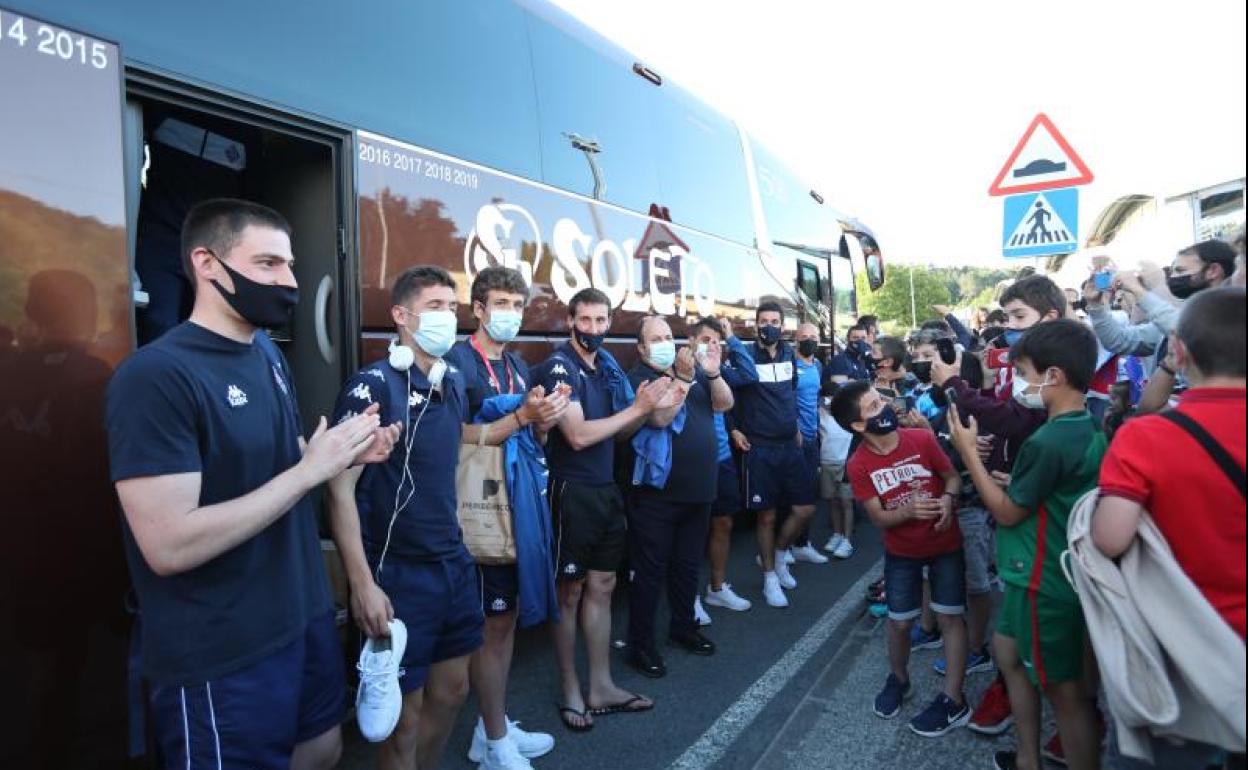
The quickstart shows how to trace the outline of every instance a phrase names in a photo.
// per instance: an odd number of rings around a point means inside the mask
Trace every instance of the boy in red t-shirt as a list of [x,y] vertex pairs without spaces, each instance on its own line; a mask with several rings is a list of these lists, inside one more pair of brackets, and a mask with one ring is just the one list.
[[[1100,476],[1101,495],[1092,522],[1093,543],[1104,553],[1114,558],[1125,552],[1134,540],[1142,514],[1147,510],[1173,551],[1174,557],[1202,594],[1241,638],[1245,638],[1245,560],[1246,534],[1244,493],[1195,437],[1165,416],[1152,415],[1129,419],[1116,434],[1103,463]],[[1246,456],[1245,423],[1246,414],[1245,289],[1228,287],[1201,291],[1186,302],[1169,345],[1191,386],[1181,397],[1176,413],[1197,423],[1225,453],[1242,478]]]
[[960,477],[929,429],[899,429],[895,410],[869,382],[844,383],[833,399],[831,410],[834,419],[845,429],[861,435],[863,440],[848,461],[848,472],[855,498],[864,505],[872,521],[885,532],[885,585],[888,607],[888,653],[891,672],[874,702],[873,712],[884,719],[895,717],[911,692],[908,668],[911,626],[922,610],[923,569],[927,567],[932,609],[937,615],[945,646],[948,664],[944,691],[908,723],[912,731],[927,737],[937,737],[966,724],[971,716],[962,692],[968,638],[962,616],[965,611],[965,570],[961,535],[953,509],[961,489]]

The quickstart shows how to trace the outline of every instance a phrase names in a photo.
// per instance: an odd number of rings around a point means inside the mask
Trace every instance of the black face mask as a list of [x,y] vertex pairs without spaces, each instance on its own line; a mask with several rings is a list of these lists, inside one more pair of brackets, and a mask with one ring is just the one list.
[[798,350],[801,355],[805,357],[813,356],[818,351],[818,340],[806,339],[798,342]]
[[865,359],[869,359],[871,354],[871,347],[865,340],[858,340],[849,343],[848,352],[854,356]]
[[210,281],[226,301],[244,320],[256,327],[267,329],[279,329],[289,325],[293,310],[299,301],[298,287],[259,283],[248,278],[232,268],[214,254],[214,256],[230,276],[234,285],[234,293],[230,293],[216,280]]
[[892,408],[886,406],[879,414],[867,420],[865,428],[866,432],[870,433],[877,436],[882,436],[890,434],[898,429],[898,422],[896,414]]
[[932,381],[932,361],[913,361],[910,366],[911,371],[920,382],[926,384]]
[[781,328],[777,326],[767,325],[759,327],[758,332],[759,339],[764,345],[769,346],[775,345],[780,341],[782,334]]
[[1209,286],[1203,283],[1197,283],[1196,279],[1198,275],[1203,275],[1203,271],[1199,274],[1189,274],[1178,276],[1172,276],[1167,279],[1167,286],[1171,294],[1178,299],[1187,299],[1197,292]]
[[605,339],[605,334],[591,334],[576,330],[575,335],[576,340],[581,347],[586,351],[590,353],[595,353],[602,345]]

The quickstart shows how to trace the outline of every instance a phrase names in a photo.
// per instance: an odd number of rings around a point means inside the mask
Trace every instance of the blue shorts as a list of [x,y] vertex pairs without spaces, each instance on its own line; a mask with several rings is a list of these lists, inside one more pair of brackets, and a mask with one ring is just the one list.
[[934,557],[914,558],[898,556],[886,552],[884,570],[889,619],[906,622],[920,616],[922,608],[922,593],[925,566],[931,593],[931,608],[933,612],[946,615],[961,615],[965,613],[966,590],[964,551],[960,548]]
[[210,681],[186,686],[153,685],[150,693],[151,725],[163,767],[204,767],[289,768],[294,747],[339,725],[346,715],[346,681],[343,650],[338,638],[333,611],[308,623],[304,634],[273,654],[237,672]]
[[409,638],[401,661],[405,672],[400,678],[400,691],[407,693],[422,688],[432,664],[468,655],[483,645],[484,622],[481,588],[477,566],[465,549],[461,554],[440,561],[422,562],[391,559],[386,562],[379,585],[390,600],[397,618],[405,624]]
[[737,459],[730,457],[718,463],[718,475],[717,496],[712,506],[712,516],[728,516],[733,515],[743,510],[740,477],[737,466]]
[[[750,510],[768,510],[786,506],[800,506],[815,505],[817,498],[817,474],[808,460],[806,452],[795,443],[788,442],[781,444],[754,444],[744,457],[744,487],[746,499],[746,507]],[[817,447],[815,447],[815,462],[813,467],[817,470]]]

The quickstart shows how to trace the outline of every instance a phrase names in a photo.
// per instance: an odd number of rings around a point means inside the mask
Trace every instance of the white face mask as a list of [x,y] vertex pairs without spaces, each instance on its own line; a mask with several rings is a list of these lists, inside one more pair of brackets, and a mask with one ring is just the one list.
[[673,341],[660,341],[649,344],[649,358],[652,364],[658,369],[665,370],[672,366],[676,357],[676,349]]
[[426,353],[435,358],[440,358],[448,352],[455,342],[457,319],[455,313],[448,311],[426,311],[419,314],[420,326],[412,335],[416,344]]
[[1045,409],[1042,393],[1043,387],[1050,385],[1046,372],[1045,380],[1038,386],[1038,390],[1034,393],[1029,391],[1031,384],[1016,373],[1012,382],[1012,395],[1017,402],[1028,409]]

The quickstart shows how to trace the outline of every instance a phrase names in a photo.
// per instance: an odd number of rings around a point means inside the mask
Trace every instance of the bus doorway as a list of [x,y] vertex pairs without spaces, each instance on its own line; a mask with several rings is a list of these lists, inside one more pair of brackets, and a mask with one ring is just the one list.
[[269,330],[294,370],[300,410],[307,426],[329,413],[348,366],[354,366],[353,335],[347,334],[347,260],[348,224],[345,217],[344,191],[349,190],[346,158],[349,137],[209,102],[199,103],[132,85],[127,98],[126,142],[144,165],[130,180],[132,200],[139,200],[132,229],[135,273],[141,290],[135,311],[138,345],[147,343],[188,316],[193,300],[190,284],[183,272],[180,239],[181,221],[194,204],[213,197],[239,197],[268,205],[284,215],[293,227],[292,246],[301,298],[288,328]]

